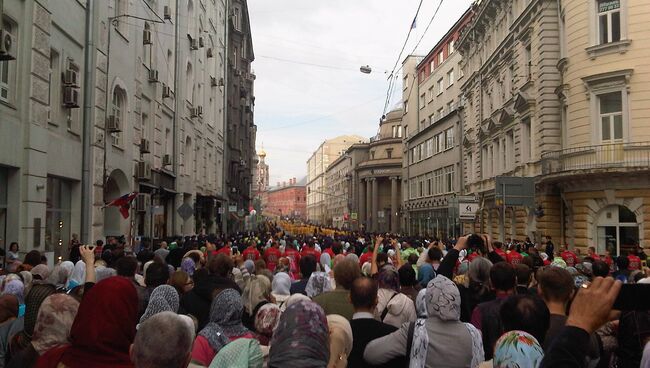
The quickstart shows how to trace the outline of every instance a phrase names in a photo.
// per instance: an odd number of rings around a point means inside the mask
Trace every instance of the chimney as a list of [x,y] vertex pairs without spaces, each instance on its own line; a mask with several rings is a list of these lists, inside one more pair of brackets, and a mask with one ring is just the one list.
[[296,185],[297,181],[295,177],[293,179],[293,184]]
[[286,181],[283,181],[282,186],[285,187],[287,186]]
[[277,185],[277,187],[280,187],[280,183],[281,184],[278,180]]

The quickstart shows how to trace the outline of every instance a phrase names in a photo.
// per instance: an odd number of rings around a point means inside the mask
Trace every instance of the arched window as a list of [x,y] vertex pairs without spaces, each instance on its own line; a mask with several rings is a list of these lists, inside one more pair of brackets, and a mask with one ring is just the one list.
[[193,103],[194,99],[193,98],[194,84],[193,77],[193,70],[192,65],[189,61],[187,64],[186,73],[186,88],[185,95],[187,100],[191,103]]
[[[126,110],[126,93],[123,89],[118,86],[116,86],[113,91],[112,100],[112,106],[111,115],[115,116],[119,120],[123,131],[124,129]],[[121,146],[121,132],[111,133],[111,141],[113,145],[117,146]]]
[[186,137],[185,145],[183,155],[183,163],[184,161],[183,170],[183,174],[185,175],[189,175],[191,174],[191,170],[192,150],[192,146],[191,137],[187,136],[189,137]]

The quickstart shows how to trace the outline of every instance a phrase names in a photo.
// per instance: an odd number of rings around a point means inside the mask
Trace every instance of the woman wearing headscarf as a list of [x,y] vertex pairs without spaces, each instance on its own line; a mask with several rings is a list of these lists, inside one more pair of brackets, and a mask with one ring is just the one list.
[[311,301],[311,298],[310,298],[305,295],[300,293],[297,293],[290,296],[285,303],[286,308],[290,307],[291,305],[296,304],[302,301]]
[[77,312],[79,306],[79,302],[70,296],[65,294],[52,294],[43,301],[39,310],[30,344],[21,352],[15,355],[11,360],[7,368],[30,368],[34,367],[38,357],[50,349],[70,343],[70,330]]
[[514,330],[505,333],[496,342],[493,360],[481,364],[479,368],[537,368],[541,364],[544,355],[542,347],[534,337],[526,332]]
[[375,318],[382,322],[393,326],[397,328],[401,327],[403,323],[416,321],[417,316],[414,303],[408,296],[400,292],[400,285],[398,272],[392,267],[383,267],[375,277],[378,283],[379,290],[377,295],[378,301],[375,311]]
[[234,341],[219,351],[209,366],[209,368],[235,367],[252,368],[262,368],[264,360],[262,350],[258,341],[254,339],[239,339]]
[[66,287],[69,290],[71,290],[78,286],[83,285],[85,281],[86,265],[84,261],[78,261],[75,265],[71,275],[68,280]]
[[48,278],[48,283],[55,285],[57,289],[61,289],[65,288],[72,273],[75,267],[73,263],[69,261],[65,261],[54,267]]
[[271,294],[275,300],[275,302],[282,312],[286,309],[286,301],[290,296],[291,279],[288,273],[284,272],[279,272],[275,274],[272,283],[272,290]]
[[189,257],[185,257],[181,262],[181,267],[180,265],[181,270],[187,273],[190,277],[193,276],[194,272],[196,269],[196,265],[193,259]]
[[180,296],[181,296],[192,289],[194,285],[193,281],[190,277],[184,270],[179,270],[174,272],[170,278],[170,285],[174,287]]
[[[480,332],[470,324],[460,322],[460,310],[461,304],[459,290],[451,280],[441,275],[439,275],[428,283],[425,295],[428,317],[424,319],[418,319],[412,327],[408,324],[404,324],[400,329],[388,335],[370,342],[365,349],[364,358],[367,363],[376,365],[383,364],[396,357],[409,355],[410,361],[410,367],[477,367],[484,359],[483,347]],[[408,339],[412,340],[411,350],[407,352]],[[413,336],[409,337],[409,330],[413,330]]]
[[49,350],[40,356],[35,367],[42,368],[133,368],[129,354],[129,349],[134,340],[136,332],[136,324],[138,320],[138,296],[134,285],[129,279],[121,277],[112,277],[96,284],[90,289],[85,294],[71,328],[70,337],[70,344]]
[[327,320],[323,309],[316,303],[309,301],[300,301],[289,306],[282,316],[272,339],[269,357],[269,368],[326,368],[330,358],[329,348],[329,332]]
[[[6,283],[3,290],[2,295],[14,295],[18,300],[19,304],[24,304],[24,286],[23,282],[18,279],[12,279]],[[19,315],[23,315],[20,312]]]
[[262,345],[268,346],[273,333],[279,322],[280,317],[282,313],[279,307],[275,304],[271,303],[267,303],[259,309],[255,317],[254,327],[259,336],[259,340]]
[[477,257],[470,262],[468,269],[469,286],[465,287],[459,284],[459,289],[462,301],[461,320],[468,323],[471,319],[471,315],[474,309],[478,304],[495,299],[495,294],[490,289],[489,278],[490,270],[492,266],[492,262],[483,257]]
[[208,366],[217,353],[226,345],[230,342],[242,338],[257,338],[257,335],[252,332],[242,324],[242,320],[243,306],[241,297],[237,291],[233,289],[225,289],[218,294],[212,302],[210,313],[210,321],[199,333],[195,340],[192,352],[192,361],[205,366]]
[[23,330],[12,337],[9,343],[7,353],[5,356],[5,361],[10,361],[11,357],[18,355],[30,345],[32,338],[39,310],[44,300],[49,296],[56,292],[56,288],[52,285],[35,285],[29,292],[26,297],[25,303],[26,309],[23,321]]
[[305,288],[306,295],[312,298],[319,295],[332,290],[332,288],[329,276],[323,272],[313,272],[310,277]]
[[18,301],[16,297],[12,295],[2,295],[0,298],[0,324],[4,323],[11,319],[14,319],[18,317],[18,310],[19,306]]
[[259,308],[271,300],[271,281],[265,276],[261,276],[252,275],[247,281],[241,296],[244,309],[242,320],[245,326],[250,329],[254,329],[254,318]]
[[327,316],[327,320],[329,331],[329,346],[330,356],[327,368],[347,368],[347,359],[353,347],[353,333],[349,321],[341,315],[332,314]]
[[359,261],[359,257],[354,253],[348,253],[345,257],[357,263],[358,265]]
[[31,274],[33,275],[33,283],[36,284],[43,284],[48,278],[50,274],[50,271],[47,265],[41,264],[39,264],[31,270]]
[[32,286],[33,282],[33,276],[31,272],[32,271],[20,271],[20,276],[23,282],[24,286],[24,293],[26,296],[29,292]]
[[177,313],[179,308],[179,296],[175,288],[169,285],[160,285],[154,289],[149,299],[149,302],[144,313],[139,320],[139,324],[141,324],[154,315],[166,311]]

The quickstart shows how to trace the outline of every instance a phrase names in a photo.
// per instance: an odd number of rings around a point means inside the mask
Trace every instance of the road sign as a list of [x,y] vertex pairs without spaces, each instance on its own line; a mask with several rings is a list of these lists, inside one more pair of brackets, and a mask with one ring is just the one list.
[[378,218],[384,218],[385,216],[385,215],[384,211],[378,211],[377,214]]
[[235,205],[229,205],[228,208],[228,212],[232,213],[237,212],[237,206]]
[[458,205],[459,213],[459,218],[462,220],[472,220],[475,218],[476,214],[480,207],[480,203],[470,202],[459,202],[459,207]]
[[193,215],[194,211],[193,207],[187,203],[183,203],[177,210],[177,212],[181,217],[183,220],[187,220]]
[[502,206],[518,206],[535,207],[535,179],[527,177],[496,177],[495,192],[495,200],[497,205]]

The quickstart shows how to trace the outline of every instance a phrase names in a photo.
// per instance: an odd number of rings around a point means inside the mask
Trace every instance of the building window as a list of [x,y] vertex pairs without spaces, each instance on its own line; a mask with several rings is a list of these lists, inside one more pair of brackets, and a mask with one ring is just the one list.
[[193,75],[193,71],[192,64],[188,62],[187,64],[186,71],[186,89],[185,93],[187,101],[191,103],[193,103],[193,92],[194,88]]
[[611,143],[623,141],[623,106],[622,93],[618,91],[599,95],[598,94],[600,124],[601,130],[601,143]]
[[429,103],[433,101],[434,97],[434,93],[433,86],[428,89],[428,101]]
[[530,44],[528,44],[525,48],[524,54],[525,56],[525,67],[527,80],[531,80],[532,78],[532,49]]
[[434,73],[433,72],[435,69],[435,58],[433,61],[432,59],[429,65],[430,69],[430,73]]
[[532,159],[532,144],[531,137],[532,139],[531,128],[531,123],[530,119],[525,119],[521,124],[521,151],[522,163],[526,163]]
[[449,42],[448,47],[448,54],[451,55],[454,51],[455,53],[455,41],[453,39]]
[[408,112],[408,100],[405,100],[404,102],[404,106],[403,111],[404,109],[404,114],[407,114]]
[[426,196],[430,196],[434,195],[433,180],[433,172],[432,174],[431,172],[426,174]]
[[437,95],[439,95],[443,93],[444,89],[444,80],[445,79],[441,78],[437,81]]
[[54,251],[56,256],[60,252],[69,241],[70,237],[71,221],[72,183],[68,181],[48,176],[47,179],[46,202],[45,247],[45,251]]
[[489,178],[490,172],[489,174],[488,165],[488,148],[487,146],[483,146],[481,152],[481,179],[485,179]]
[[424,93],[420,95],[420,97],[419,101],[420,105],[419,108],[422,109],[424,108],[426,104],[425,97],[425,93]]
[[472,153],[468,153],[467,158],[467,175],[469,183],[474,181],[474,162],[473,157],[474,157]]
[[[49,79],[50,87],[48,91],[48,103],[50,107],[48,113],[49,123],[58,125],[60,117],[59,113],[61,109],[61,103],[60,99],[62,91],[61,83],[60,56],[57,50],[51,49],[50,54],[50,70]],[[0,68],[2,68],[3,63],[0,63]]]
[[454,78],[454,69],[451,69],[451,70],[447,72],[448,87],[452,86],[455,81]]
[[598,0],[597,4],[598,8],[598,30],[599,44],[603,44],[620,41],[621,37],[621,23],[620,4],[620,0]]
[[[7,102],[11,102],[13,92],[12,87],[14,83],[15,79],[17,60],[1,61],[0,64],[0,101]],[[6,17],[3,17],[3,31],[12,36],[15,42],[13,46],[16,49],[19,44],[16,33],[17,29],[17,25]],[[14,56],[18,57],[16,52]]]
[[444,171],[445,179],[444,178],[445,185],[444,189],[445,193],[450,193],[454,191],[454,184],[455,170],[453,165],[450,166],[446,167],[445,167]]
[[443,169],[438,169],[434,171],[434,179],[435,195],[438,195],[443,193],[444,186],[444,182]]
[[444,60],[444,56],[442,50],[438,55],[438,65],[442,64]]
[[[119,120],[123,130],[124,130],[125,124],[126,94],[124,90],[119,87],[115,87],[113,91],[112,102],[112,115]],[[121,132],[115,132],[111,134],[111,143],[115,146],[121,147]]]
[[454,128],[450,128],[445,131],[446,144],[445,142],[445,150],[452,149],[454,145]]
[[391,159],[392,157],[392,153],[393,149],[386,149],[386,155],[388,159]]
[[506,153],[506,168],[507,170],[511,170],[513,168],[514,164],[514,132],[515,131],[511,130],[506,133],[505,149]]
[[[146,67],[150,69],[153,68],[152,63],[152,57],[151,57],[153,50],[153,44],[144,44],[142,47],[142,57],[143,63]],[[144,30],[153,33],[151,29],[151,26],[149,22],[145,22],[144,26]]]
[[432,157],[434,149],[433,147],[433,143],[434,139],[432,138],[431,138],[426,141],[427,151],[427,158]]

